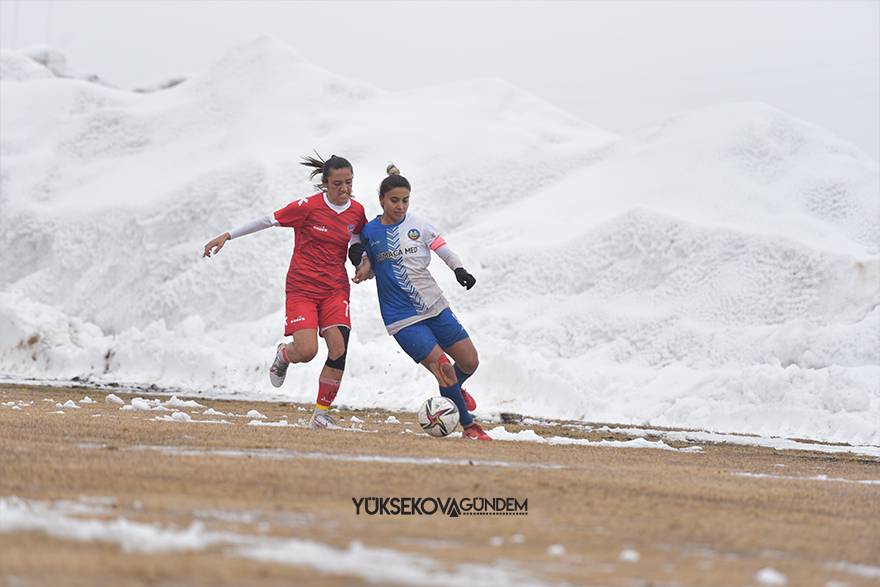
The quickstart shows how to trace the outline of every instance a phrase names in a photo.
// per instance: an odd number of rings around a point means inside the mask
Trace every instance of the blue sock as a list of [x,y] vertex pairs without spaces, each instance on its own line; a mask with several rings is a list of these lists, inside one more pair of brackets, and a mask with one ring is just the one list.
[[461,427],[467,427],[473,422],[473,418],[467,410],[461,393],[460,384],[455,384],[448,387],[439,387],[442,396],[451,400],[457,407],[459,412]]
[[459,386],[463,386],[464,382],[473,374],[466,373],[460,369],[456,362],[454,366],[454,370],[456,375]]

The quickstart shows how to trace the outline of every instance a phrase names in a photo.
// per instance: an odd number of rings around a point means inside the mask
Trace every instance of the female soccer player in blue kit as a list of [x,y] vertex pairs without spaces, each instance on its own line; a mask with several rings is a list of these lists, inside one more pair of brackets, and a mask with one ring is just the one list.
[[[368,278],[371,269],[375,275],[382,317],[388,331],[411,358],[426,367],[437,379],[441,394],[454,402],[458,409],[465,439],[492,440],[474,420],[470,412],[476,408],[475,400],[460,386],[478,367],[477,352],[468,334],[453,314],[440,288],[428,270],[432,250],[454,271],[458,282],[469,290],[477,280],[464,269],[460,260],[429,222],[408,213],[411,185],[392,164],[387,167],[388,176],[380,184],[379,199],[384,213],[367,223],[361,232],[361,245],[353,245],[349,253],[352,261],[357,266],[365,253],[371,264],[362,263],[353,279],[357,284]],[[447,353],[456,361],[454,365],[450,363]]]

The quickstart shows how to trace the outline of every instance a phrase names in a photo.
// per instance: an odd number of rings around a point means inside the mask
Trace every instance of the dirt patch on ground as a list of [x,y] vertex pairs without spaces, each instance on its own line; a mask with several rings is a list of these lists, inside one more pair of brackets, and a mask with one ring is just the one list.
[[[789,585],[876,584],[880,567],[880,460],[868,457],[704,444],[702,452],[432,438],[419,434],[413,415],[380,411],[340,412],[342,425],[360,430],[314,431],[303,426],[310,408],[294,404],[197,400],[203,407],[179,407],[192,421],[161,421],[174,412],[126,410],[105,401],[107,390],[3,386],[0,391],[0,585],[266,585],[449,584],[466,580],[476,584],[674,585],[749,585],[784,574]],[[528,515],[357,515],[352,497],[460,498],[481,497],[527,499]],[[625,440],[625,435],[557,426],[528,425],[541,436]],[[287,422],[288,426],[259,426],[243,415],[255,408],[267,417],[261,423]],[[87,394],[98,403],[78,403]],[[70,399],[80,408],[62,407]],[[130,404],[133,396],[116,393]],[[400,423],[384,423],[393,414]],[[203,414],[208,407],[223,414]]]

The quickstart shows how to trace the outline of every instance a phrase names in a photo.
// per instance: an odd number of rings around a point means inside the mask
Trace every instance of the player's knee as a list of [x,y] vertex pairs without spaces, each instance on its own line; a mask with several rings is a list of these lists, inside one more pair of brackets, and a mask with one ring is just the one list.
[[350,334],[350,330],[343,326],[338,327],[338,328],[342,336],[342,340],[341,344],[337,343],[330,346],[328,344],[328,358],[324,365],[334,369],[344,370],[346,361],[348,341]]
[[341,355],[334,358],[328,354],[328,357],[325,363],[326,366],[331,368],[340,370],[344,370],[346,360],[347,352],[343,351]]
[[308,362],[312,360],[316,357],[318,350],[317,345],[312,345],[308,344],[297,348],[296,354],[300,361],[301,362]]
[[295,337],[293,343],[287,347],[288,355],[294,363],[303,363],[311,361],[316,356],[318,349],[317,340],[311,340],[306,336]]
[[466,357],[462,360],[457,362],[460,369],[469,374],[473,374],[479,366],[479,359],[478,355],[475,350],[472,355],[468,357]]

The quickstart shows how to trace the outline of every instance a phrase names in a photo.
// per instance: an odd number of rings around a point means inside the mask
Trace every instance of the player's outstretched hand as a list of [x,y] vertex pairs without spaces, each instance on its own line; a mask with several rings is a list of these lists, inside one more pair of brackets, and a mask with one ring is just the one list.
[[464,287],[469,290],[475,285],[476,281],[475,277],[466,271],[463,267],[459,267],[454,270],[455,275],[458,283]]
[[211,257],[212,254],[217,254],[227,241],[231,238],[228,232],[214,238],[206,244],[204,248],[203,257]]

